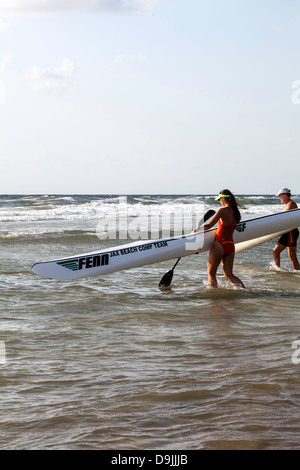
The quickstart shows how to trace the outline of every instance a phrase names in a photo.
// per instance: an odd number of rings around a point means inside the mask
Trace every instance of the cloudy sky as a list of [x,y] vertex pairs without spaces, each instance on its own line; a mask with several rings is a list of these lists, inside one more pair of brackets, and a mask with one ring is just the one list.
[[0,0],[0,193],[32,193],[123,194],[136,193],[213,194],[226,187],[237,193],[274,193],[282,186],[290,186],[294,193],[300,193],[300,70],[299,54],[300,34],[300,3],[291,0],[129,0]]

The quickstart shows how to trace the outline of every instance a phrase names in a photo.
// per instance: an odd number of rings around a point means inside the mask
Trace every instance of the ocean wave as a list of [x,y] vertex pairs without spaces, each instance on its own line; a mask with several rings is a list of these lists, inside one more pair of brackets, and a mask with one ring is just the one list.
[[7,241],[24,238],[46,238],[50,237],[51,238],[59,236],[68,237],[87,237],[91,236],[96,237],[96,232],[87,231],[83,230],[72,230],[55,229],[51,230],[23,231],[18,231],[4,232],[0,233],[0,241]]
[[[178,216],[193,213],[198,214],[201,210],[206,211],[210,208],[216,209],[220,205],[215,199],[215,195],[160,195],[154,196],[140,195],[118,196],[114,195],[94,196],[75,195],[71,196],[39,196],[29,195],[27,196],[0,196],[0,222],[5,223],[15,222],[19,223],[26,222],[59,221],[63,220],[70,221],[94,220],[113,217],[129,217],[171,215]],[[283,207],[275,196],[267,195],[242,195],[237,198],[246,208],[246,213],[255,216],[282,211]]]

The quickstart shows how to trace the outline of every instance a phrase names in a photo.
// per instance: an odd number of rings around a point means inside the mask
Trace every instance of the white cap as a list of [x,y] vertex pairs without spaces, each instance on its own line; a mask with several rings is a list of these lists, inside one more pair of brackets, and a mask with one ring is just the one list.
[[285,187],[283,187],[279,189],[277,194],[275,195],[278,196],[280,195],[278,194],[282,194],[291,193],[291,190]]

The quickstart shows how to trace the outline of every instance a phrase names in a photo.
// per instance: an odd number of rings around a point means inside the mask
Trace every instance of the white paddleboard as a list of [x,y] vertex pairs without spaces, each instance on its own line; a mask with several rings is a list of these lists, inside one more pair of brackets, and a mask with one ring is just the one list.
[[242,242],[235,244],[235,252],[238,253],[247,249],[249,249],[258,246],[274,239],[275,238],[279,237],[283,234],[286,233],[286,230],[279,232],[268,235],[250,240]]
[[[112,273],[118,271],[129,269],[207,251],[211,248],[215,237],[216,228],[204,232],[155,240],[138,241],[102,250],[34,264],[32,268],[33,272],[44,278],[62,280],[69,280]],[[237,252],[247,249],[262,243],[300,226],[300,209],[296,209],[287,211],[242,221],[237,225],[233,236]]]

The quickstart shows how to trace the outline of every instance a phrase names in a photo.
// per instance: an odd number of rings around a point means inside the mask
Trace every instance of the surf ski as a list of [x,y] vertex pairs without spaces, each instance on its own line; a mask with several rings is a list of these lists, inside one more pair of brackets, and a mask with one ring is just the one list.
[[[92,252],[46,261],[38,262],[32,266],[32,272],[43,278],[61,280],[71,280],[93,276],[104,275],[115,272],[139,267],[207,251],[211,248],[215,237],[216,227],[206,231],[200,231],[191,234],[152,240],[141,240]],[[236,225],[233,237],[236,247],[236,252],[242,251],[262,243],[300,226],[300,208],[242,221]]]

